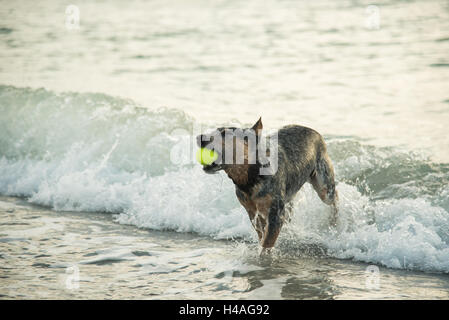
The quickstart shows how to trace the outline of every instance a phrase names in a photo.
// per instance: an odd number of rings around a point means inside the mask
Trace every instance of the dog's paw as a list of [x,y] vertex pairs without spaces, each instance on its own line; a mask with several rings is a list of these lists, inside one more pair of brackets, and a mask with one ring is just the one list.
[[271,256],[273,249],[272,247],[270,248],[261,247],[259,253],[259,257],[270,256]]

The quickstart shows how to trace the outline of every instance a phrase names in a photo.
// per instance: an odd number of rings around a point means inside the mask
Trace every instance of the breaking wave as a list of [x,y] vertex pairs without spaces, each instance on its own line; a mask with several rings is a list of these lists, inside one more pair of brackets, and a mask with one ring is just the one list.
[[[180,110],[164,108],[153,111],[140,107],[131,101],[101,94],[73,93],[54,93],[46,90],[0,86],[0,194],[25,197],[32,203],[48,206],[58,211],[114,212],[117,222],[144,228],[193,232],[219,239],[242,238],[255,242],[255,236],[246,213],[236,199],[232,182],[223,175],[205,175],[199,166],[191,161],[192,140],[188,134],[199,123]],[[357,260],[397,268],[449,273],[449,164],[433,163],[420,155],[403,152],[394,148],[383,148],[366,145],[354,138],[325,137],[336,171],[340,201],[340,219],[337,232],[328,227],[329,209],[321,203],[310,186],[306,185],[299,193],[294,205],[294,218],[281,235],[280,243],[292,246],[306,243],[322,246],[331,257]]]

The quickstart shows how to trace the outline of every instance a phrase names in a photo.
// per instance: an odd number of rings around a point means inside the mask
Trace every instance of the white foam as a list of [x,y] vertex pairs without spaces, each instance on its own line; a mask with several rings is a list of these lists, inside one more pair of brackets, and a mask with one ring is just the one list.
[[340,214],[338,232],[333,232],[327,228],[326,218],[330,211],[317,202],[310,188],[305,188],[306,200],[295,207],[295,217],[289,233],[295,232],[299,240],[312,240],[326,247],[330,255],[339,258],[349,258],[365,262],[380,264],[388,267],[420,270],[449,272],[449,219],[448,214],[444,209],[434,206],[424,199],[404,199],[380,201],[373,203],[363,196],[352,186],[339,184],[338,189],[340,193]]

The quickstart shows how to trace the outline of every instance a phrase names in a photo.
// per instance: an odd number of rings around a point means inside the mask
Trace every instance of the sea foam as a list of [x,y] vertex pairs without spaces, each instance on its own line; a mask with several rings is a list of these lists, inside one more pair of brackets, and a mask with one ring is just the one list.
[[[139,107],[131,101],[99,94],[55,93],[41,89],[37,90],[0,86],[0,194],[25,197],[32,203],[48,206],[57,211],[77,211],[113,213],[117,222],[157,230],[172,230],[180,232],[193,232],[216,239],[242,238],[248,241],[257,241],[245,211],[237,201],[233,184],[224,174],[206,175],[194,161],[173,161],[174,150],[191,150],[193,139],[187,134],[197,122],[180,110],[164,108],[153,111]],[[330,154],[335,166],[340,198],[340,210],[337,231],[329,227],[329,208],[321,202],[311,187],[306,184],[295,200],[292,220],[280,237],[280,244],[289,243],[291,247],[304,242],[322,246],[328,255],[337,258],[350,259],[397,268],[449,273],[449,165],[433,163],[419,155],[402,152],[398,150],[364,145],[354,139],[326,137]]]

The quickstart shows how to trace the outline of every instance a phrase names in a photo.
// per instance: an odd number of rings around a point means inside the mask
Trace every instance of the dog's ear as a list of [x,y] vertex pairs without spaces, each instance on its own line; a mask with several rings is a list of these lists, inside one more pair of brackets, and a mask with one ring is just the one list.
[[261,118],[261,116],[258,121],[254,124],[252,128],[256,133],[257,136],[260,136],[262,132],[263,126]]

